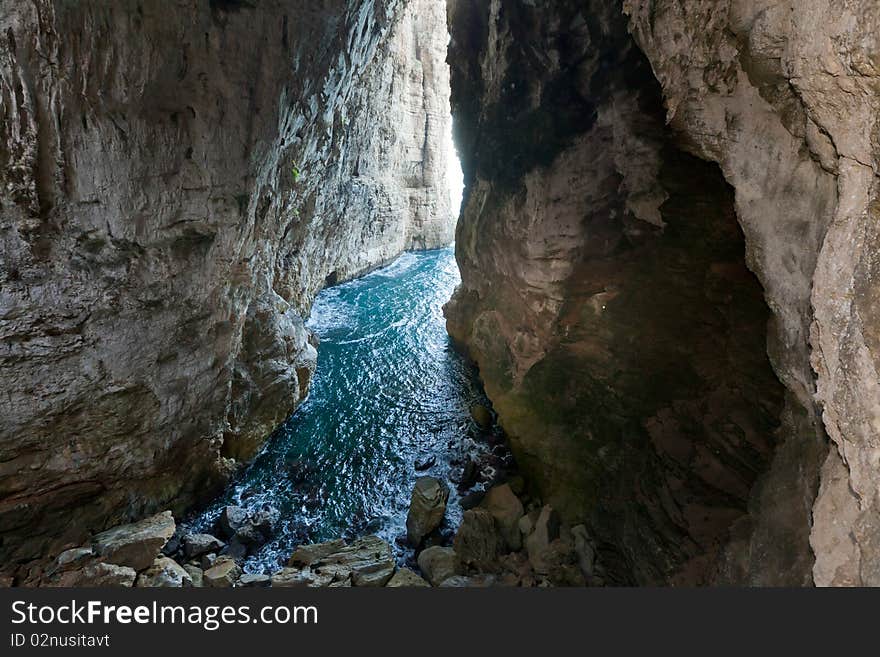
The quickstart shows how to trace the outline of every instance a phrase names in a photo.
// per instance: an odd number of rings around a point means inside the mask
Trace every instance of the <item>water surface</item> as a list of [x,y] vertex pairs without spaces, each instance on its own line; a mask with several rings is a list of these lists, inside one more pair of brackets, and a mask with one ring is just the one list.
[[[307,400],[270,440],[252,464],[233,483],[225,494],[192,523],[193,529],[208,530],[225,504],[256,508],[271,505],[283,513],[279,536],[246,561],[245,571],[266,573],[278,568],[297,544],[374,533],[393,543],[405,533],[405,521],[412,485],[417,477],[427,473],[448,480],[454,478],[464,460],[486,452],[486,444],[472,439],[478,433],[469,415],[470,404],[485,401],[473,368],[451,347],[441,309],[460,280],[451,248],[404,254],[391,265],[366,276],[322,291],[316,299],[308,325],[320,338],[318,365]],[[455,527],[461,515],[454,484],[446,521]]]

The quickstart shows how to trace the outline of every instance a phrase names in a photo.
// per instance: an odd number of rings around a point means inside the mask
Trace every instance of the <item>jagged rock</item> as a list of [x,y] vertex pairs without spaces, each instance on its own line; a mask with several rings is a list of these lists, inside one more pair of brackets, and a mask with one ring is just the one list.
[[202,570],[207,570],[213,565],[217,558],[217,554],[212,553],[201,556],[200,562],[200,566]]
[[[341,540],[298,547],[288,562],[292,566],[285,569],[279,574],[279,586],[328,586],[332,584],[341,585],[348,579],[353,586],[384,586],[394,574],[395,565],[390,544],[375,536],[367,536],[354,541],[349,545]],[[273,587],[277,584],[273,575]]]
[[175,533],[175,523],[170,510],[131,524],[115,527],[96,535],[93,540],[95,553],[107,562],[132,568],[137,571],[145,569],[152,565],[165,543]]
[[271,508],[261,509],[254,512],[250,515],[249,523],[254,529],[262,534],[266,540],[271,539],[277,530],[281,515],[277,509],[270,507]]
[[158,557],[149,568],[138,575],[136,585],[138,587],[192,587],[194,583],[188,571],[173,560],[167,557]]
[[458,480],[457,486],[460,491],[466,490],[472,487],[477,481],[480,474],[480,470],[477,463],[472,459],[468,458],[463,467],[461,475]]
[[203,587],[203,570],[197,566],[189,564],[182,566],[189,576],[193,587]]
[[134,585],[137,574],[134,568],[107,563],[94,563],[77,570],[69,571],[62,573],[59,578],[48,581],[44,585],[51,586],[87,588],[104,587],[130,587]]
[[493,517],[500,534],[504,540],[509,551],[515,551],[520,549],[522,545],[522,537],[519,526],[519,521],[524,515],[523,505],[507,483],[492,488],[487,492],[481,504]]
[[242,587],[260,588],[272,586],[272,577],[262,574],[254,574],[246,573],[241,576],[238,581],[238,585]]
[[425,536],[441,525],[445,514],[449,491],[448,487],[439,480],[433,477],[421,477],[416,482],[412,494],[406,522],[408,540],[412,546],[418,547]]
[[307,566],[319,560],[344,548],[346,544],[344,540],[338,539],[322,543],[303,545],[297,547],[287,563],[291,566]]
[[470,407],[470,413],[472,418],[479,427],[483,429],[488,429],[492,427],[493,423],[492,415],[488,408],[480,404],[475,404]]
[[68,570],[79,568],[84,566],[86,561],[92,561],[94,554],[94,550],[90,547],[79,547],[66,550],[58,555],[52,569],[53,572]]
[[367,536],[356,540],[349,545],[323,558],[312,566],[323,568],[331,564],[336,564],[344,566],[350,569],[352,574],[352,585],[357,586],[384,586],[393,575],[395,567],[391,546],[386,542],[375,536]]
[[414,464],[415,471],[422,471],[427,470],[433,466],[436,462],[436,455],[432,454],[420,459],[417,459]]
[[248,512],[242,507],[232,505],[228,505],[222,510],[218,521],[220,529],[227,538],[231,538],[233,536],[248,523]]
[[220,551],[219,555],[231,558],[235,560],[241,560],[245,558],[248,552],[248,546],[241,541],[236,533]]
[[412,570],[405,568],[399,568],[385,586],[390,588],[405,587],[430,587],[430,584]]
[[204,554],[211,553],[216,553],[224,547],[224,543],[212,535],[206,534],[187,534],[183,539],[184,554],[189,558],[199,557]]
[[454,548],[435,546],[423,550],[419,555],[417,560],[420,569],[427,580],[434,586],[438,586],[443,581],[459,573],[460,567],[460,562]]
[[454,550],[463,564],[480,569],[492,568],[499,553],[500,543],[499,536],[493,516],[488,510],[481,508],[464,511],[461,523],[454,539]]
[[242,573],[241,569],[230,557],[219,557],[213,565],[203,573],[203,582],[206,587],[221,588],[229,587],[233,586]]

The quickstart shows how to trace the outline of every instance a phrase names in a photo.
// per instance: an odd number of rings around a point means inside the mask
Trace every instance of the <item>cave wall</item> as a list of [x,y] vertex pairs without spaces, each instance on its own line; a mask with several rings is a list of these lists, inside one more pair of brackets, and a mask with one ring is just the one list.
[[447,119],[444,10],[434,2],[385,0],[273,0],[257,3],[213,0],[86,2],[2,2],[0,28],[0,367],[0,559],[6,569],[79,543],[87,533],[164,508],[182,510],[213,493],[305,396],[317,351],[302,320],[319,288],[384,263],[405,249],[440,246],[451,241],[452,223],[440,153]]
[[[880,13],[872,0],[781,2],[730,0],[724,2],[624,1],[635,37],[648,55],[664,90],[670,124],[685,137],[692,151],[719,164],[736,191],[737,213],[747,237],[749,264],[763,282],[775,322],[770,332],[770,350],[777,373],[786,384],[793,423],[786,448],[766,480],[769,494],[758,490],[755,505],[757,528],[739,561],[749,581],[767,581],[772,563],[763,563],[784,521],[771,508],[782,495],[813,516],[809,539],[814,552],[813,579],[817,585],[879,585],[877,547],[880,543],[878,420],[877,282],[876,277],[880,92]],[[813,504],[814,484],[804,486],[817,470],[816,436],[824,428],[833,444],[821,466],[821,486]],[[820,411],[821,425],[812,418]]]
[[[464,281],[446,310],[449,332],[474,358],[519,462],[543,497],[573,521],[586,520],[601,546],[600,556],[613,581],[651,583],[843,584],[872,582],[877,521],[876,376],[871,343],[877,135],[877,13],[868,0],[847,2],[842,10],[828,3],[674,0],[599,2],[514,3],[450,1],[453,110],[467,187],[456,247]],[[837,447],[828,455],[826,429]]]

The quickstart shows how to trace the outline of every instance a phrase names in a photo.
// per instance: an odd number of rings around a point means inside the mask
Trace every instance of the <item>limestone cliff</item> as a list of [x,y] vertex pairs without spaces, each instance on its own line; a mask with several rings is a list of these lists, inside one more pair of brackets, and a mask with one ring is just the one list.
[[[828,3],[675,0],[533,3],[451,2],[453,104],[468,189],[456,241],[463,283],[447,310],[449,330],[474,358],[520,462],[544,496],[574,519],[585,518],[603,546],[599,556],[616,581],[781,584],[877,583],[877,393],[874,262],[877,220],[878,84],[877,10],[870,0]],[[836,445],[818,473],[827,452],[826,430]]]
[[5,568],[82,541],[84,534],[170,506],[179,511],[210,494],[240,460],[247,459],[305,395],[317,355],[302,320],[319,288],[374,267],[409,247],[430,247],[449,242],[452,223],[438,150],[447,118],[444,11],[434,3],[375,0],[306,2],[277,0],[256,3],[227,0],[80,2],[0,2],[0,367],[0,555]]

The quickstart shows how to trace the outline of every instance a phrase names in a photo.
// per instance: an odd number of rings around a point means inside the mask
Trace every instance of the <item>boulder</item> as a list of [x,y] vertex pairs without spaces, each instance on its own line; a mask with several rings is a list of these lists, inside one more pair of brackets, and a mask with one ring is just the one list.
[[197,566],[190,564],[182,566],[190,577],[193,587],[203,587],[203,570]]
[[288,562],[288,566],[307,566],[319,560],[344,548],[346,544],[344,540],[338,539],[322,543],[304,545],[298,546],[291,556]]
[[509,551],[518,551],[522,546],[522,536],[518,524],[525,512],[522,504],[509,485],[504,484],[492,488],[487,492],[481,504],[494,518],[499,534],[503,539]]
[[496,568],[496,561],[500,551],[500,538],[495,523],[495,519],[489,511],[483,508],[477,508],[464,512],[460,526],[454,540],[454,550],[463,564],[471,566],[480,570],[490,570]]
[[200,533],[201,534],[187,534],[183,539],[183,543],[184,553],[187,558],[194,558],[209,553],[216,553],[224,547],[224,543],[212,535]]
[[592,577],[594,573],[595,557],[595,551],[585,526],[583,525],[576,525],[571,531],[574,542],[574,548],[578,558],[578,563],[583,575],[587,578]]
[[105,562],[129,567],[137,571],[143,570],[151,566],[166,542],[175,533],[175,523],[170,511],[166,511],[132,524],[115,527],[96,535],[93,540],[93,547],[96,554],[103,558]]
[[248,546],[243,543],[238,537],[236,533],[220,551],[219,555],[222,556],[228,557],[235,560],[242,560],[247,556],[248,550]]
[[217,558],[217,555],[213,553],[207,553],[209,554],[202,555],[200,559],[200,566],[202,570],[207,570],[213,565]]
[[534,522],[534,526],[524,542],[531,563],[535,571],[539,573],[546,573],[550,565],[546,560],[544,556],[552,541],[559,537],[560,522],[557,514],[551,506],[545,505]]
[[454,549],[447,547],[434,546],[421,551],[417,559],[419,567],[425,577],[432,585],[437,586],[445,580],[459,573],[460,561]]
[[187,570],[172,559],[163,556],[156,559],[152,566],[138,575],[136,587],[169,587],[176,588],[193,586],[193,581]]
[[458,489],[462,491],[466,490],[475,485],[480,475],[480,470],[478,464],[472,459],[468,459],[463,467],[461,476],[458,480]]
[[246,573],[239,578],[238,585],[242,587],[259,588],[271,586],[271,577],[263,574],[254,574]]
[[490,429],[493,424],[493,420],[491,412],[487,407],[481,404],[473,404],[470,408],[470,414],[475,423],[482,429]]
[[268,540],[274,535],[278,528],[280,521],[281,515],[279,511],[273,507],[258,510],[252,513],[249,518],[249,525],[259,532]]
[[235,535],[241,528],[247,524],[248,520],[248,513],[244,508],[237,506],[231,505],[225,507],[222,511],[219,518],[219,525],[224,535],[229,538]]
[[385,585],[394,574],[395,564],[391,547],[386,541],[372,535],[357,539],[350,545],[321,559],[318,565],[323,568],[331,564],[335,564],[345,566],[351,570],[351,578],[353,586],[367,586],[380,587]]
[[211,567],[204,572],[203,577],[203,584],[208,587],[219,588],[231,587],[241,575],[241,569],[230,557],[219,557]]
[[[341,540],[299,547],[290,558],[289,567],[277,574],[280,582],[277,586],[346,586],[346,581],[355,586],[384,586],[394,574],[395,564],[390,544],[375,536],[367,536],[356,540],[349,545]],[[273,575],[273,587],[277,584]]]
[[421,477],[416,482],[412,493],[410,506],[406,522],[408,540],[412,546],[418,547],[425,536],[441,525],[443,520],[449,495],[449,488],[434,477]]
[[412,570],[405,568],[399,568],[385,587],[397,588],[398,587],[430,587],[430,584]]
[[87,588],[98,587],[132,587],[138,574],[133,568],[109,563],[95,563],[86,566],[82,569],[64,572],[60,577],[46,584],[50,586]]

